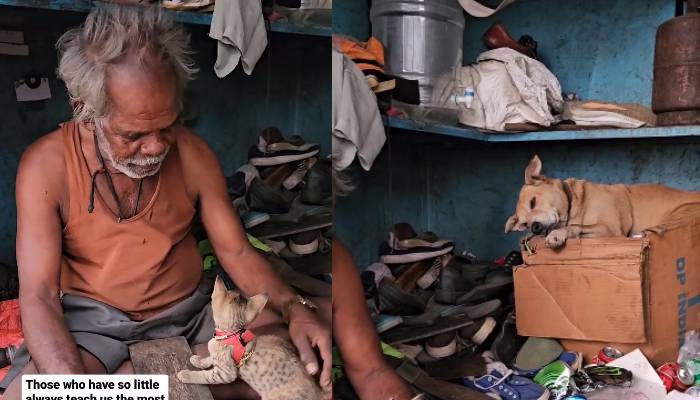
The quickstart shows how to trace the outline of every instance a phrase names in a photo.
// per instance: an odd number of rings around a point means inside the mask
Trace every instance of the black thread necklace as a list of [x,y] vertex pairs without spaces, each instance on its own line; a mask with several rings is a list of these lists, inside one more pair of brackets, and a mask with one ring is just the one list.
[[96,189],[96,178],[99,173],[105,173],[110,191],[117,206],[117,222],[120,223],[123,219],[132,218],[137,215],[142,189],[144,178],[140,178],[136,201],[132,215],[129,217],[122,216],[122,207],[115,188],[110,172],[107,170],[104,159],[99,148],[97,135],[93,134],[95,150],[102,167],[102,168],[94,172],[92,176],[92,181],[88,212],[91,213],[94,211],[94,196]]

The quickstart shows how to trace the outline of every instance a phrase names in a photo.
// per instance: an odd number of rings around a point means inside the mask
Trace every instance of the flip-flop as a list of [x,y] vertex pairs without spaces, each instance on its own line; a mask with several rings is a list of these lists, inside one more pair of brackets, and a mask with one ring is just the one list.
[[470,306],[458,305],[453,306],[449,305],[442,305],[437,303],[433,297],[428,302],[424,313],[416,316],[408,316],[404,317],[404,322],[406,326],[422,326],[431,325],[439,318],[443,317],[465,315],[472,319],[477,319],[494,315],[501,311],[502,307],[502,302],[498,299],[491,300],[475,305]]
[[467,315],[464,316],[456,316],[439,318],[431,326],[408,326],[405,324],[381,335],[381,340],[391,345],[406,343],[428,338],[437,335],[456,330],[474,323]]
[[460,385],[436,379],[430,376],[419,367],[411,363],[405,359],[399,359],[392,357],[385,357],[390,366],[395,369],[399,376],[409,383],[425,393],[443,400],[492,400],[492,398],[486,395]]
[[461,379],[467,376],[483,376],[486,372],[486,367],[484,358],[479,354],[474,351],[474,348],[468,348],[454,355],[431,362],[423,364],[423,368],[431,377],[439,379],[448,380]]
[[473,304],[474,302],[478,302],[495,298],[505,291],[513,285],[513,279],[511,274],[495,273],[497,274],[490,274],[484,283],[475,287],[463,295],[459,297],[456,301],[457,304]]
[[379,256],[381,261],[386,264],[399,264],[412,263],[423,260],[435,258],[452,252],[454,248],[454,244],[451,242],[446,243],[441,246],[436,248],[428,247],[418,247],[407,249],[395,249],[391,248],[388,242],[382,242],[379,249]]

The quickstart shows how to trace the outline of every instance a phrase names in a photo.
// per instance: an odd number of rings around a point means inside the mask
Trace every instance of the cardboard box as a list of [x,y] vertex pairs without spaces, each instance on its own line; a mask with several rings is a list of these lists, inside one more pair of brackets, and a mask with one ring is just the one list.
[[592,238],[569,240],[563,250],[557,251],[546,248],[541,238],[533,239],[529,244],[535,247],[535,255],[523,251],[524,265],[517,267],[514,272],[517,325],[519,335],[558,338],[567,350],[582,351],[588,362],[603,346],[612,345],[625,353],[639,347],[656,367],[664,362],[675,361],[686,332],[700,329],[700,216],[696,214],[646,231],[641,238]]

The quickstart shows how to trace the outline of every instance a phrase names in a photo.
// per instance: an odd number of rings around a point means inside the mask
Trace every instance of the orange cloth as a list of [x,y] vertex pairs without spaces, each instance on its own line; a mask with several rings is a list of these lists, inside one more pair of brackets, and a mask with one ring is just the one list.
[[[0,302],[0,349],[12,345],[18,347],[23,343],[23,335],[20,314],[18,299]],[[11,366],[6,366],[0,370],[0,381],[4,378]]]
[[[354,61],[363,72],[367,70],[372,70],[384,73],[384,49],[382,43],[374,37],[370,37],[367,42],[361,42],[345,38],[341,36],[333,37],[334,45],[349,58]],[[364,60],[369,62],[362,62]]]
[[134,320],[144,320],[188,297],[198,286],[202,273],[202,261],[190,230],[196,210],[186,191],[177,146],[173,145],[161,168],[157,189],[145,209],[132,218],[119,222],[96,191],[93,214],[87,212],[92,181],[91,176],[96,171],[90,171],[81,148],[81,141],[76,124],[72,121],[63,124],[64,152],[69,188],[69,217],[63,232],[63,257],[60,286],[64,293],[88,297],[108,304],[126,313]]

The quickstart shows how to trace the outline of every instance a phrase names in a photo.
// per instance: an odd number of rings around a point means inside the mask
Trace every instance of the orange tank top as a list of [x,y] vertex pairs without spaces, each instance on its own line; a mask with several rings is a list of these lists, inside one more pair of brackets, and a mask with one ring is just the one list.
[[60,280],[61,288],[64,293],[84,296],[103,302],[123,311],[135,320],[144,320],[190,296],[198,286],[202,273],[202,261],[190,230],[196,211],[186,191],[177,146],[173,145],[161,168],[155,193],[145,208],[134,217],[119,222],[102,200],[99,193],[95,193],[94,210],[88,214],[89,197],[91,189],[91,174],[81,148],[81,141],[76,124],[72,121],[63,124],[64,151],[69,189],[69,215],[63,233],[63,257]]

